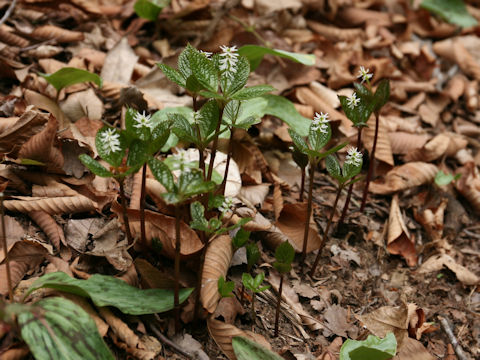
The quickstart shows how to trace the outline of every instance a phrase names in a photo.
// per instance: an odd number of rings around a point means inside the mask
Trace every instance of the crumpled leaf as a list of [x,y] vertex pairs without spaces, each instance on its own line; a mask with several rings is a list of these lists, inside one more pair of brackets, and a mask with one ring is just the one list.
[[422,264],[418,270],[419,273],[428,273],[437,271],[441,271],[444,266],[451,270],[464,285],[476,285],[480,283],[480,278],[472,272],[465,267],[457,263],[450,255],[444,254],[439,254],[431,257]]
[[86,212],[97,210],[94,202],[88,198],[82,195],[78,195],[75,196],[47,198],[29,197],[16,197],[21,200],[7,200],[3,202],[6,209],[27,214],[33,211],[44,211],[50,215],[59,214],[66,214]]

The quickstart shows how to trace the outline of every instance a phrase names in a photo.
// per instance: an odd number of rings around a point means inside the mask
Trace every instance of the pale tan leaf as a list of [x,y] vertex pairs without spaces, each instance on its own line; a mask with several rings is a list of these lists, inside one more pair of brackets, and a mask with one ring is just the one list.
[[441,271],[444,266],[454,272],[459,281],[466,285],[476,285],[480,283],[480,278],[472,272],[465,267],[459,264],[450,256],[446,254],[439,254],[431,257],[426,261],[422,265],[417,271],[422,274]]
[[399,131],[393,133],[389,133],[389,137],[392,151],[393,154],[406,154],[415,150],[422,148],[425,144],[431,137],[427,134],[415,134]]
[[48,97],[32,90],[26,89],[24,93],[24,96],[27,103],[35,106],[40,109],[45,110],[49,112],[57,119],[59,123],[58,127],[62,129],[68,126],[69,121],[67,119],[65,115],[56,102]]
[[252,185],[242,186],[239,194],[239,198],[247,204],[251,206],[255,206],[260,205],[261,207],[265,199],[269,192],[270,184],[261,184],[259,185]]
[[227,324],[215,319],[210,315],[207,320],[207,324],[208,330],[211,336],[215,342],[223,352],[230,360],[237,360],[233,350],[232,342],[232,338],[238,336],[243,336],[248,337],[246,333],[233,325]]
[[142,177],[142,171],[139,171],[134,174],[133,178],[132,187],[132,191],[130,199],[129,208],[132,209],[136,210],[140,210],[141,196]]
[[275,183],[274,187],[273,196],[273,206],[274,210],[275,220],[279,220],[278,219],[283,208],[284,204],[282,193],[282,191],[279,183]]
[[307,21],[309,27],[315,32],[321,35],[330,40],[335,41],[348,41],[361,38],[365,35],[362,29],[345,29],[329,25],[327,25],[314,21]]
[[242,207],[237,209],[231,219],[234,224],[238,223],[242,218],[250,217],[252,220],[242,226],[245,230],[250,231],[267,231],[272,228],[271,222],[258,212],[247,207]]
[[134,262],[135,267],[137,271],[141,278],[142,287],[145,288],[173,289],[175,284],[174,278],[167,273],[161,271],[149,263],[146,259],[136,258]]
[[218,280],[222,275],[225,279],[233,254],[233,250],[231,238],[227,235],[223,235],[218,237],[209,243],[206,252],[202,276],[201,301],[205,309],[210,313],[214,312],[221,296],[218,291]]
[[16,46],[22,48],[30,46],[30,42],[24,38],[16,34],[11,31],[5,31],[7,30],[3,28],[1,29],[0,30],[0,41],[11,46]]
[[104,110],[103,102],[96,96],[94,89],[88,88],[87,90],[76,92],[68,96],[68,97],[61,105],[61,109],[71,122],[75,122],[78,120],[86,117],[92,121],[97,121],[101,120]]
[[371,183],[369,188],[372,193],[379,194],[390,194],[399,191],[422,185],[427,184],[433,181],[438,170],[437,166],[428,163],[420,162],[411,162],[394,168],[386,174],[383,181],[376,181]]
[[87,212],[97,210],[94,202],[88,198],[82,195],[77,195],[77,196],[46,198],[38,198],[18,197],[23,200],[7,200],[3,202],[6,209],[27,214],[33,211],[44,211],[50,215],[57,214],[65,214]]
[[84,34],[81,32],[73,31],[65,29],[52,25],[45,25],[34,28],[36,29],[31,33],[31,37],[41,40],[55,40],[60,43],[65,42],[67,43],[80,41],[84,40]]
[[108,53],[105,59],[103,67],[100,75],[104,81],[109,82],[123,84],[128,84],[130,81],[134,67],[138,59],[138,57],[130,46],[126,37],[123,37]]
[[455,182],[456,189],[464,196],[474,209],[476,213],[480,213],[480,175],[477,166],[472,162],[468,162],[461,168],[457,169],[457,173],[459,173],[462,175],[459,180]]
[[50,181],[45,185],[40,185],[34,184],[32,187],[32,197],[54,197],[71,196],[75,196],[80,194],[68,186],[62,183],[57,182],[52,179],[52,181]]
[[389,253],[402,256],[406,259],[408,266],[415,266],[417,263],[417,257],[415,247],[414,239],[413,235],[410,235],[404,221],[398,202],[398,196],[396,193],[392,199],[391,204],[388,225],[387,250]]
[[[14,261],[10,261],[9,265],[10,267],[10,272],[11,278],[12,286],[14,289],[23,278],[29,270],[29,266],[27,263],[23,262]],[[8,294],[8,284],[7,277],[6,264],[0,264],[0,294],[3,295]]]
[[47,236],[51,242],[55,249],[60,250],[60,243],[66,245],[65,237],[62,229],[56,222],[51,215],[43,211],[33,211],[28,213],[30,217],[42,230]]
[[414,216],[416,221],[422,225],[425,229],[431,240],[435,241],[439,241],[442,239],[444,223],[444,215],[448,202],[448,198],[442,198],[439,204],[435,206],[426,208],[421,207],[418,211],[414,209]]
[[[379,118],[379,125],[377,141],[375,154],[375,158],[389,165],[394,166],[394,162],[390,140],[389,134],[383,118]],[[376,124],[374,116],[371,116],[369,120],[367,121],[368,127],[363,130],[362,139],[365,147],[370,151],[372,150],[375,132],[375,128]]]
[[431,355],[420,341],[406,336],[402,343],[402,345],[398,350],[397,355],[391,360],[435,360],[436,358]]
[[119,275],[115,277],[124,281],[128,284],[135,287],[138,287],[138,283],[139,283],[138,279],[138,275],[134,263],[132,262],[128,268],[123,274]]

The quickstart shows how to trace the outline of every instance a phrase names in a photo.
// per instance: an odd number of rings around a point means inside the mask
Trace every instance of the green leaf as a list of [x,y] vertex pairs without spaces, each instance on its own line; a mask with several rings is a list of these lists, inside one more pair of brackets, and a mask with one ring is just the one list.
[[244,246],[247,242],[250,236],[250,232],[241,228],[240,228],[235,235],[232,240],[232,245],[233,243],[234,248],[238,249]]
[[102,165],[98,162],[86,154],[80,154],[79,157],[80,161],[93,173],[98,176],[107,178],[108,177],[113,177],[113,173],[109,171]]
[[192,219],[191,223],[190,221],[190,226],[194,229],[200,230],[203,231],[208,231],[209,229],[209,224],[204,214],[204,207],[200,202],[196,201],[190,204],[190,211]]
[[389,80],[387,79],[383,79],[379,84],[375,92],[374,97],[374,101],[375,105],[373,110],[375,111],[379,111],[388,101],[390,94],[390,89]]
[[331,128],[329,124],[328,123],[328,128],[326,133],[323,132],[318,129],[316,130],[312,129],[313,125],[311,126],[308,138],[309,144],[310,142],[311,149],[318,152],[319,151],[330,141],[331,137]]
[[257,97],[261,96],[276,89],[269,85],[255,85],[257,86],[247,87],[242,89],[230,96],[232,99],[239,100],[246,100]]
[[397,342],[393,333],[389,333],[382,339],[373,335],[369,335],[366,340],[359,341],[347,339],[340,349],[340,360],[363,360],[367,359],[372,360],[387,360],[392,358],[395,356],[397,347]]
[[137,0],[134,6],[135,13],[140,17],[152,21],[156,21],[163,8],[169,5],[170,0]]
[[268,94],[261,96],[268,101],[268,103],[265,109],[265,114],[272,115],[282,120],[289,125],[289,127],[295,131],[302,136],[307,136],[308,134],[310,124],[312,120],[304,117],[298,113],[294,106],[292,102],[282,96]]
[[252,276],[248,273],[243,273],[242,276],[242,282],[245,287],[246,288],[253,292],[255,288],[254,283]]
[[185,142],[198,144],[201,143],[201,139],[198,138],[197,134],[190,123],[183,115],[179,114],[171,114],[170,117],[173,121],[172,130],[181,140]]
[[56,90],[59,91],[65,87],[84,82],[92,82],[101,88],[103,83],[101,77],[96,74],[90,72],[85,70],[70,67],[66,67],[59,70],[52,74],[39,73],[39,75],[46,79],[48,83],[55,87]]
[[201,136],[202,140],[208,139],[208,137],[214,133],[218,123],[219,119],[219,108],[217,102],[214,100],[210,100],[202,106],[199,112],[198,124],[200,127]]
[[332,155],[328,155],[325,161],[327,170],[330,175],[339,181],[343,181],[342,177],[341,168],[339,163],[336,157]]
[[190,63],[190,54],[195,50],[192,46],[188,45],[187,45],[184,50],[180,53],[178,60],[178,68],[179,72],[183,75],[184,79],[188,79],[192,74],[192,71]]
[[277,49],[273,49],[261,46],[255,45],[246,45],[239,48],[239,54],[246,57],[250,63],[251,71],[253,71],[257,68],[266,53],[268,54],[285,58],[309,66],[315,65],[315,56],[313,55],[290,52],[282,50]]
[[148,153],[151,155],[161,150],[161,149],[166,143],[169,138],[170,134],[170,124],[165,122],[159,124],[155,127],[153,129],[151,133],[151,140],[149,146]]
[[195,76],[195,75],[192,74],[187,78],[185,86],[187,90],[194,94],[200,93],[204,88],[204,86],[199,82]]
[[[142,290],[129,285],[125,282],[112,276],[96,274],[92,275],[88,280],[80,280],[72,278],[68,274],[61,272],[56,272],[44,275],[35,281],[29,289],[27,295],[37,289],[45,287],[59,290],[90,298],[96,306],[111,306],[115,307],[126,314],[137,315],[150,314],[168,311],[174,308],[174,296],[173,291],[164,289],[150,289]],[[180,290],[180,303],[184,302],[194,289],[191,288]]]
[[[124,133],[117,129],[105,126],[98,131],[96,135],[95,142],[97,151],[101,158],[107,162],[114,167],[118,167],[122,165],[122,162],[126,152],[127,145],[125,140]],[[104,135],[108,135],[106,134],[111,133],[118,139],[119,148],[114,151],[108,146],[108,141],[104,141]]]
[[186,80],[179,71],[165,64],[157,63],[157,65],[169,80],[184,88],[186,87]]
[[235,286],[234,281],[228,281],[227,283],[222,275],[218,280],[218,290],[222,298],[227,297],[233,297],[232,291],[234,290]]
[[[171,120],[171,114],[176,113],[188,118],[192,116],[193,111],[190,107],[168,107],[158,111],[153,114],[151,118],[151,121],[154,127],[158,126],[158,124],[162,123],[166,123],[170,124]],[[177,134],[176,136],[172,130],[168,133],[170,134],[167,140],[161,149],[161,151],[166,152],[170,150],[170,149],[178,144],[178,140]]]
[[71,301],[60,297],[51,297],[39,301],[30,307],[31,311],[26,311],[19,314],[18,319],[22,337],[37,360],[68,360],[83,359],[87,360],[106,359],[115,359],[98,332],[95,322],[82,308]]
[[369,118],[373,111],[373,106],[363,100],[365,99],[360,97],[360,101],[356,107],[350,107],[348,103],[348,98],[345,96],[338,96],[343,110],[348,119],[352,121],[355,126],[365,126]]
[[273,264],[274,268],[280,273],[284,274],[289,273],[292,267],[291,264],[284,263],[276,261]]
[[187,45],[187,48],[191,47],[188,53],[188,58],[190,63],[190,67],[193,74],[201,85],[211,92],[216,93],[218,89],[218,74],[216,69],[213,63],[207,58],[197,50],[189,45]]
[[468,11],[465,4],[462,0],[423,0],[420,6],[426,9],[439,16],[446,21],[450,23],[455,24],[462,27],[469,27],[477,25],[477,21]]
[[224,100],[224,99],[223,95],[219,94],[215,92],[203,90],[204,91],[200,91],[199,94],[200,95],[206,98],[211,98],[215,99]]
[[125,121],[126,135],[130,137],[129,141],[130,140],[135,138],[140,139],[146,141],[150,139],[151,133],[150,128],[145,126],[140,127],[136,127],[137,122],[135,121],[135,117],[140,115],[138,111],[132,108],[128,108],[125,115]]
[[135,172],[146,163],[149,157],[148,148],[149,144],[147,142],[140,140],[134,140],[130,146],[127,159],[127,166],[132,169],[126,172],[130,174]]
[[23,157],[20,161],[20,164],[23,165],[41,166],[45,166],[47,165],[43,162],[32,159],[24,158]]
[[238,360],[284,360],[281,356],[269,350],[257,343],[252,340],[242,337],[237,336],[232,339],[233,350]]
[[199,194],[206,193],[212,191],[215,187],[215,183],[212,181],[204,181],[202,172],[196,169],[192,169],[192,171],[188,172],[184,172],[180,174],[178,182],[178,193],[184,198],[188,198]]
[[293,260],[295,255],[295,251],[291,244],[287,241],[284,242],[277,246],[275,253],[275,257],[278,262],[281,263],[287,264],[291,264]]
[[257,292],[258,291],[261,289],[260,286],[261,284],[264,280],[265,276],[264,272],[260,272],[262,273],[257,274],[253,281],[253,283]]
[[155,158],[151,158],[153,159],[148,160],[148,164],[151,171],[155,178],[164,186],[167,191],[171,193],[175,190],[175,186],[173,176],[170,170],[167,165],[163,162]]
[[296,149],[298,151],[305,154],[308,150],[309,149],[307,144],[304,138],[295,131],[292,129],[288,129],[289,134],[292,139],[294,146]]
[[232,76],[222,75],[221,79],[222,89],[223,92],[226,97],[230,97],[230,95],[235,93],[241,89],[246,85],[250,72],[250,65],[248,61],[244,56],[240,56],[236,64],[236,71]]
[[252,266],[257,263],[260,258],[261,254],[258,247],[256,243],[250,243],[246,245],[247,266],[250,270]]
[[445,186],[449,184],[453,181],[458,180],[461,176],[461,174],[458,174],[454,175],[445,173],[441,170],[439,170],[436,175],[434,180],[436,185],[439,186]]
[[353,165],[355,164],[346,163],[344,164],[343,169],[343,175],[344,181],[346,181],[354,177],[359,174],[362,168],[363,159],[362,158],[362,163],[357,166]]

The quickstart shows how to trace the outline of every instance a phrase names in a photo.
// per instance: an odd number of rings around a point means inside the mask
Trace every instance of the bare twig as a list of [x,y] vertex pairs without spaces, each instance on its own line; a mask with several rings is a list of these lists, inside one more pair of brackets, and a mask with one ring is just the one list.
[[465,354],[462,349],[460,344],[459,344],[457,339],[455,336],[447,318],[442,316],[438,316],[438,318],[450,342],[454,348],[454,350],[459,360],[467,360],[469,359]]
[[187,352],[186,352],[182,349],[175,343],[163,334],[153,323],[149,322],[148,321],[148,325],[153,333],[154,333],[159,340],[161,342],[166,345],[179,354],[183,356],[188,359],[194,359],[193,355]]
[[8,8],[1,19],[0,20],[0,26],[2,26],[4,24],[11,14],[16,4],[17,0],[13,0]]

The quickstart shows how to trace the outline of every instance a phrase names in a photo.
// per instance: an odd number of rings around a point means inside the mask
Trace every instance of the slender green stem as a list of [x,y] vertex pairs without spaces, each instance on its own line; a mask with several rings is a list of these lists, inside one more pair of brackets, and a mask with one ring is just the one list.
[[309,231],[310,225],[310,220],[312,212],[313,195],[314,175],[316,164],[315,159],[310,161],[309,184],[307,204],[307,213],[305,221],[304,237],[303,242],[301,261],[301,266],[303,266],[303,262],[305,261],[306,257],[307,248]]
[[175,208],[175,249],[174,272],[175,281],[174,292],[174,302],[175,324],[175,333],[179,333],[180,329],[180,310],[179,295],[179,291],[180,279],[179,281],[180,273],[180,259],[181,249],[180,232],[181,210],[180,205],[176,203]]
[[118,178],[117,180],[119,183],[121,201],[123,218],[125,226],[126,233],[128,244],[130,246],[133,242],[133,238],[131,232],[128,215],[127,210],[127,206],[125,194],[124,189],[124,178]]
[[336,209],[341,193],[343,189],[343,184],[341,184],[338,189],[336,197],[334,201],[333,208],[328,220],[326,228],[323,235],[322,242],[320,246],[316,257],[309,274],[312,278],[315,273],[316,269],[316,268],[320,259],[322,250],[328,239],[328,235],[333,219]]
[[277,337],[278,335],[278,331],[279,317],[281,301],[283,287],[284,275],[282,272],[280,275],[280,281],[278,294],[278,298],[276,308],[275,318],[274,337]]
[[362,204],[361,202],[360,212],[363,212],[365,207],[368,194],[369,185],[372,177],[373,171],[375,164],[375,155],[378,136],[379,126],[379,113],[377,110],[375,113],[375,128],[374,139],[372,149],[370,156],[369,167],[367,175],[366,180],[365,186],[362,198]]
[[220,128],[223,116],[224,106],[225,105],[221,104],[219,114],[219,120],[216,127],[215,133],[215,137],[213,141],[210,160],[207,177],[207,181],[210,181],[212,177],[214,163],[216,155],[216,153],[218,145],[218,140],[220,132]]
[[6,236],[5,217],[3,200],[4,202],[4,197],[3,193],[0,193],[0,212],[2,232],[1,233],[1,238],[5,261],[6,271],[7,282],[9,298],[10,302],[13,302],[13,289],[11,277],[10,264]]
[[142,246],[146,246],[146,237],[145,216],[145,209],[146,187],[146,176],[147,164],[145,163],[142,168],[141,190],[140,201],[140,220],[141,240]]
[[306,173],[305,168],[302,168],[301,171],[301,184],[299,198],[299,202],[303,202],[304,198],[305,184]]

